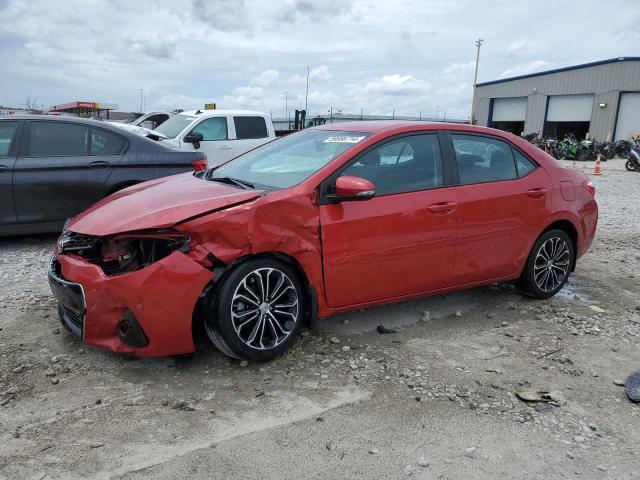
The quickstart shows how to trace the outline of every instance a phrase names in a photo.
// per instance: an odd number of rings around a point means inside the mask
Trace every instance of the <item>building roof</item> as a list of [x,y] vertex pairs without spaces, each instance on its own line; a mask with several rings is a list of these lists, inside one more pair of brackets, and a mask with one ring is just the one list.
[[640,61],[640,57],[618,57],[616,58],[610,59],[587,63],[566,67],[534,73],[512,77],[479,83],[475,86],[479,87],[512,81],[538,76],[553,74],[573,70],[614,63],[632,61]]
[[101,110],[110,110],[119,108],[117,104],[113,104],[96,102],[75,101],[68,103],[50,106],[50,111],[65,111],[78,109]]

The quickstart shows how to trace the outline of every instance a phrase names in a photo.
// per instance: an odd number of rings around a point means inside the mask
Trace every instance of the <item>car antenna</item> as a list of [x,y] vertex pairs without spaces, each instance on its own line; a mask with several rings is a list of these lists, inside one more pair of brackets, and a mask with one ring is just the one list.
[[195,113],[195,115],[198,115],[202,113],[202,112],[199,108]]

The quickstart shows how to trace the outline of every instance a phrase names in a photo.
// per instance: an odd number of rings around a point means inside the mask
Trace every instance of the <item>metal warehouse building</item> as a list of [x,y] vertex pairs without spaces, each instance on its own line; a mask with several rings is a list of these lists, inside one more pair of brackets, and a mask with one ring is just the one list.
[[515,134],[541,133],[545,137],[563,138],[566,133],[572,132],[579,138],[585,138],[588,132],[591,137],[599,140],[624,139],[640,134],[640,57],[621,57],[614,59],[601,61],[477,84],[474,112],[474,120],[477,124],[509,131]]

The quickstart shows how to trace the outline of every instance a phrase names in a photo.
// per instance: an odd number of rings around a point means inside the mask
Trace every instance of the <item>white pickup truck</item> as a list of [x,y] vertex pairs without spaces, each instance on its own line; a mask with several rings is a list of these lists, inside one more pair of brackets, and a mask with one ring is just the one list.
[[164,122],[154,130],[149,132],[147,136],[174,148],[184,150],[198,150],[207,154],[208,166],[216,166],[252,149],[276,138],[273,125],[269,117],[265,114],[257,111],[237,110],[196,110],[183,112],[173,116]]

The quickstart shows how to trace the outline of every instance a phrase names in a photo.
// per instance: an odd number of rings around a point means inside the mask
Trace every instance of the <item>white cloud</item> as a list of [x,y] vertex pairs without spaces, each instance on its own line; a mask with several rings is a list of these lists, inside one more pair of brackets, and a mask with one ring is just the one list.
[[501,76],[506,77],[524,75],[529,73],[541,71],[545,69],[550,65],[548,62],[541,60],[535,60],[521,65],[517,65],[502,72]]
[[511,58],[525,58],[533,56],[539,54],[543,50],[542,46],[539,42],[535,41],[527,40],[521,40],[512,43],[507,46],[504,52],[504,55]]
[[278,71],[274,69],[270,69],[264,71],[259,75],[251,80],[249,84],[253,85],[267,88],[272,86],[278,82],[280,76]]
[[429,84],[410,75],[391,74],[374,81],[368,82],[364,87],[363,91],[367,94],[384,95],[411,95],[424,93],[429,88]]
[[[478,82],[628,54],[631,35],[620,35],[620,22],[603,23],[593,12],[601,8],[598,0],[584,0],[577,11],[572,3],[538,0],[534,8],[530,2],[486,2],[438,0],[397,0],[391,3],[372,0],[274,0],[268,3],[261,0],[65,0],[0,0],[0,64],[2,68],[2,101],[19,106],[28,94],[48,105],[79,99],[106,101],[110,98],[124,110],[137,109],[141,87],[149,108],[201,108],[205,102],[215,101],[220,107],[261,109],[284,115],[284,91],[288,91],[288,108],[295,109],[305,105],[307,65],[311,65],[308,102],[310,115],[332,108],[346,112],[384,113],[404,115],[431,114],[468,115],[475,60],[474,40],[481,34],[485,41],[481,52]],[[628,0],[607,0],[610,11],[624,11],[627,31],[640,14],[640,4],[629,5]],[[582,43],[566,40],[584,37],[584,32],[598,32],[599,38],[585,50]]]

